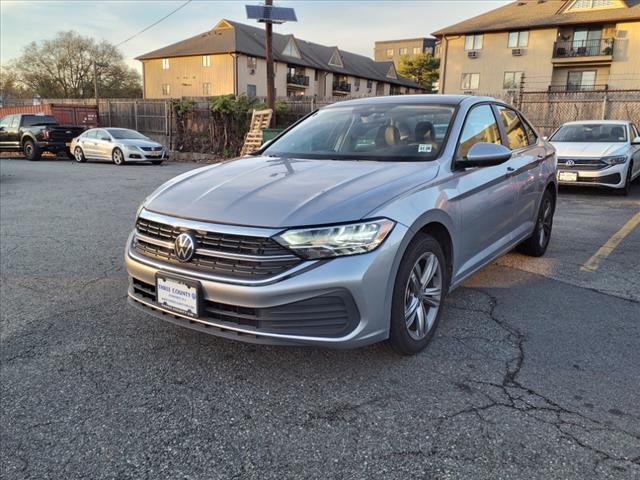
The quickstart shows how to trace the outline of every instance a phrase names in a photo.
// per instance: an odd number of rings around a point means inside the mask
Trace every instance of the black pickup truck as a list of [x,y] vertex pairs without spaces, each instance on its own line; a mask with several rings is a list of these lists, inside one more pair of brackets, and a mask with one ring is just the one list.
[[63,151],[71,158],[71,154],[69,148],[71,140],[83,132],[85,127],[59,125],[55,117],[51,115],[21,114],[7,115],[0,122],[0,151],[8,151],[23,152],[26,158],[32,161],[39,160],[43,152],[50,152],[56,154]]

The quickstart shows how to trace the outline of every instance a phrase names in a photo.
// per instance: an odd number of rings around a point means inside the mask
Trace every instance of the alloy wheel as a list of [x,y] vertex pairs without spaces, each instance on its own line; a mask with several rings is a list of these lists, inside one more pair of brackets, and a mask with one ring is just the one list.
[[74,157],[76,161],[80,163],[83,162],[83,153],[79,146],[77,147],[74,152]]
[[121,151],[118,149],[117,149],[113,151],[113,160],[116,165],[121,165],[124,161],[123,155]]
[[419,340],[425,338],[430,331],[437,317],[442,297],[442,268],[436,255],[431,252],[426,252],[418,258],[411,271],[405,290],[405,308],[404,312],[406,328],[412,339]]
[[550,236],[552,227],[552,218],[553,220],[552,212],[552,201],[547,197],[544,201],[541,211],[541,214],[539,220],[539,229],[538,233],[539,237],[539,242],[540,246],[544,246]]

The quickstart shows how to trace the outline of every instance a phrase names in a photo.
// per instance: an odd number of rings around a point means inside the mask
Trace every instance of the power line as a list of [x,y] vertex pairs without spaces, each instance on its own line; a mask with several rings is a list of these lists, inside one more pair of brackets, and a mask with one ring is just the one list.
[[135,34],[123,41],[115,45],[117,47],[129,41],[148,30],[161,22],[178,11],[183,8],[188,4],[192,2],[192,0],[188,0],[166,15],[147,27]]

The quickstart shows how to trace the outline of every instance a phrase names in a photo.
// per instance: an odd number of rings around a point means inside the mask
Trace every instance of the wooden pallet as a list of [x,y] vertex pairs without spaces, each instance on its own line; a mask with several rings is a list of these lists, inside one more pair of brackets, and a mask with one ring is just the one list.
[[249,131],[245,136],[244,143],[241,152],[241,156],[247,155],[260,148],[262,144],[263,140],[262,130],[266,128],[270,125],[272,114],[272,109],[266,109],[264,110],[253,110]]

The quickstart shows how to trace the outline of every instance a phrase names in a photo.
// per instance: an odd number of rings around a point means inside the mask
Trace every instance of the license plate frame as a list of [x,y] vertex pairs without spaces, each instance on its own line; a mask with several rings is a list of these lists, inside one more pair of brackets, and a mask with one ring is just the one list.
[[[192,318],[199,318],[202,308],[202,288],[200,282],[183,277],[162,272],[157,272],[155,276],[156,290],[156,302],[162,307],[173,312]],[[180,295],[172,288],[178,288],[178,292],[182,291],[190,295]]]
[[578,172],[560,171],[558,174],[558,180],[562,182],[577,182],[578,180]]

